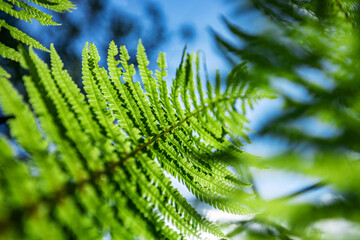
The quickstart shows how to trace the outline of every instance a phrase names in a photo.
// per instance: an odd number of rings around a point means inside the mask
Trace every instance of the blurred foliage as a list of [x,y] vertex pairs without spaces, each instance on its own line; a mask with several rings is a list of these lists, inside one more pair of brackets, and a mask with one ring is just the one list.
[[[285,153],[264,161],[270,168],[293,172],[313,177],[319,181],[295,193],[283,198],[267,201],[260,198],[251,204],[262,212],[251,220],[235,224],[237,228],[229,235],[246,237],[246,239],[359,239],[360,210],[360,163],[359,159],[360,141],[360,103],[359,99],[360,81],[360,48],[359,2],[354,0],[341,1],[335,0],[308,1],[292,0],[251,0],[246,3],[242,2],[238,13],[255,12],[266,18],[267,26],[259,33],[248,33],[239,26],[224,19],[226,25],[235,39],[229,40],[214,32],[214,34],[220,47],[227,58],[235,65],[243,61],[247,61],[248,74],[243,77],[263,88],[271,88],[284,102],[282,113],[267,123],[258,134],[286,140],[290,149]],[[299,203],[296,199],[310,191],[329,185],[334,190],[329,192],[329,199],[307,201]],[[332,229],[321,227],[329,219],[332,226],[340,235],[325,234]],[[351,227],[342,227],[337,220],[358,230],[353,232]],[[319,126],[325,129],[321,134],[318,130]]]
[[4,59],[4,63],[1,68],[4,72],[3,66],[14,75],[19,72],[18,66],[15,62],[19,63],[21,54],[16,50],[19,42],[38,49],[49,52],[49,49],[47,48],[36,39],[19,29],[18,23],[23,22],[33,23],[35,21],[42,25],[58,26],[62,24],[54,21],[53,18],[54,12],[63,13],[66,11],[70,11],[76,7],[70,0],[55,0],[51,2],[34,0],[30,1],[24,1],[14,0],[10,1],[0,0],[0,29],[1,33],[0,42],[0,56]]
[[[57,26],[49,27],[29,25],[23,24],[21,20],[8,15],[0,11],[0,18],[5,20],[13,26],[19,29],[26,29],[33,36],[41,36],[38,40],[48,48],[52,42],[61,56],[65,65],[78,84],[81,84],[81,50],[85,42],[90,38],[97,39],[96,43],[102,53],[107,51],[108,43],[113,40],[117,42],[125,43],[126,42],[131,56],[135,56],[138,38],[143,39],[144,45],[148,50],[149,59],[156,57],[157,47],[165,41],[165,35],[167,27],[162,9],[157,5],[150,3],[139,6],[139,10],[143,11],[143,16],[137,16],[130,14],[125,8],[119,8],[112,0],[101,1],[97,0],[79,1],[73,1],[76,6],[76,16],[73,14],[66,14],[44,10],[44,12],[51,14],[56,21],[62,24],[62,27]],[[6,59],[2,59],[2,66],[12,74],[12,81],[16,81],[20,90],[24,93],[20,79],[23,74],[20,67],[15,63]],[[18,43],[16,39],[12,38],[7,31],[2,31],[0,37],[0,42],[5,43],[15,49]],[[49,59],[48,54],[40,54],[48,63]]]
[[[28,31],[22,31],[19,25],[22,22],[27,22],[32,23],[37,22],[41,25],[54,26],[59,26],[61,24],[53,20],[54,13],[58,13],[62,14],[67,11],[69,12],[76,7],[70,0],[55,0],[51,2],[47,1],[29,0],[28,1],[14,0],[9,1],[5,0],[0,0],[0,57],[2,64],[0,68],[2,72],[7,71],[13,76],[13,80],[18,83],[24,71],[20,68],[19,63],[21,54],[17,51],[17,45],[20,43],[45,51],[49,51],[49,49],[39,42],[40,38],[34,38],[27,34]],[[23,92],[24,90],[21,84],[17,87]]]

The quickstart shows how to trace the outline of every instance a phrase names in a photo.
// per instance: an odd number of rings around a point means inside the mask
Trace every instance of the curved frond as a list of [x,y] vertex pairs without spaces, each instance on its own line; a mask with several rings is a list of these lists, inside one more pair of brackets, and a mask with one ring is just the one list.
[[[241,124],[246,121],[242,112],[237,111],[236,102],[243,102],[256,97],[258,93],[232,81],[225,91],[221,91],[221,77],[217,74],[215,87],[208,81],[208,93],[203,92],[199,69],[198,55],[184,53],[170,92],[165,79],[167,75],[165,55],[160,53],[158,59],[158,70],[154,73],[148,69],[149,63],[143,45],[139,40],[137,58],[139,71],[144,87],[138,82],[134,82],[135,66],[128,64],[129,56],[125,46],[120,46],[120,52],[114,42],[110,42],[107,59],[108,70],[99,66],[100,57],[94,44],[84,45],[82,66],[85,96],[71,79],[53,45],[51,45],[51,69],[30,49],[29,53],[21,46],[19,52],[24,67],[28,68],[30,75],[23,78],[33,112],[21,99],[9,82],[7,72],[1,73],[0,103],[6,114],[15,117],[8,120],[12,134],[22,148],[26,150],[41,174],[38,178],[41,184],[33,189],[38,194],[27,202],[21,201],[17,206],[10,206],[0,223],[7,221],[12,223],[7,228],[14,237],[30,236],[37,238],[39,229],[45,226],[44,236],[48,236],[50,230],[55,232],[59,238],[72,238],[76,237],[99,238],[109,232],[114,239],[201,239],[204,232],[228,240],[217,226],[199,214],[177,189],[173,187],[169,174],[186,186],[195,197],[213,207],[234,214],[254,214],[243,204],[253,196],[244,189],[250,185],[244,176],[239,176],[227,169],[230,165],[240,170],[242,165],[255,165],[252,155],[247,155],[232,142],[234,128],[246,140],[245,128],[231,122],[235,119]],[[12,216],[20,211],[24,212],[26,221],[19,223],[13,221]],[[22,228],[34,225],[32,233],[11,231],[13,225]],[[45,209],[41,217],[33,218],[30,211],[39,211]],[[4,158],[8,160],[9,151],[0,142],[0,147],[4,149]],[[78,219],[75,225],[71,223],[72,218]],[[87,231],[91,227],[95,230]]]
[[0,28],[3,27],[9,30],[10,33],[13,38],[22,42],[29,46],[43,50],[49,52],[49,50],[36,40],[23,32],[16,28],[11,26],[5,22],[5,20],[0,19]]
[[17,51],[16,50],[5,45],[1,43],[0,44],[0,54],[2,57],[10,59],[17,62],[20,62],[21,58],[21,54]]

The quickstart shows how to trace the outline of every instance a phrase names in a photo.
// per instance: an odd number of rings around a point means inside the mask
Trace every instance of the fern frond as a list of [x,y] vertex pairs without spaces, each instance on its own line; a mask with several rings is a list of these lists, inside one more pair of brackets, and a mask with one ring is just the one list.
[[56,83],[58,85],[61,92],[65,97],[73,112],[75,112],[76,116],[80,121],[83,130],[88,134],[95,140],[98,141],[101,139],[100,130],[99,126],[94,122],[91,116],[89,107],[85,101],[85,97],[77,86],[72,80],[70,76],[67,71],[62,67],[64,66],[53,45],[51,45],[51,72]]
[[[168,89],[166,81],[163,78],[167,76],[166,65],[166,63],[165,54],[160,52],[157,61],[160,71],[158,70],[157,69],[155,74],[160,94],[160,100],[162,105],[163,113],[167,120],[163,123],[165,128],[169,127],[168,121],[170,124],[174,124],[176,122],[174,109],[171,107],[171,103],[168,94]],[[161,115],[162,113],[160,111],[159,115],[159,122],[161,118],[162,119]]]
[[135,120],[134,125],[138,127],[142,135],[148,136],[147,129],[141,113],[141,109],[139,108],[138,103],[133,95],[134,94],[139,94],[132,91],[131,90],[135,88],[134,86],[133,79],[132,79],[135,74],[135,70],[133,65],[128,65],[128,60],[131,58],[128,54],[127,50],[124,46],[120,46],[120,61],[124,70],[123,76],[123,80],[127,83],[122,85],[120,79],[116,79],[115,84],[117,90],[120,94],[123,99],[126,106],[130,111],[132,116]]
[[45,192],[58,187],[64,181],[64,177],[54,163],[54,156],[51,154],[47,154],[49,145],[48,140],[44,138],[37,127],[35,117],[28,106],[22,101],[21,97],[14,88],[13,88],[8,79],[1,77],[1,81],[0,100],[2,104],[2,108],[4,113],[15,117],[7,121],[10,126],[12,135],[27,152],[32,155],[34,160],[41,168],[43,179],[42,181],[45,187],[43,190]]
[[23,11],[18,11],[14,10],[12,5],[2,0],[0,2],[0,10],[16,18],[29,22],[31,22],[32,16],[32,15],[27,12]]
[[[127,84],[126,86],[132,98],[132,102],[137,106],[139,113],[141,112],[144,126],[147,126],[145,133],[144,131],[144,136],[146,137],[157,134],[157,127],[155,123],[155,117],[151,111],[150,106],[142,89],[139,82],[134,83],[132,77],[135,73],[133,65],[129,66],[127,62],[130,58],[124,46],[120,46],[121,58],[121,62],[125,70],[124,75],[124,80]],[[145,72],[145,64],[146,59],[141,53],[141,42],[139,42],[139,53],[138,51],[140,62],[140,70],[143,76],[149,74]]]
[[[51,82],[51,76],[47,75],[48,71],[44,63],[42,63],[31,51],[30,55],[37,69],[31,69],[37,72],[32,74],[32,78],[40,80],[40,82],[45,83],[45,88],[50,89],[51,85],[54,86]],[[30,78],[26,78],[25,82],[29,92],[31,100],[35,109],[40,114],[40,119],[47,117],[46,121],[42,121],[45,130],[49,130],[49,116],[45,115],[44,111],[46,107],[44,101],[35,98],[33,93],[37,91],[36,87],[32,88],[28,87],[31,82]],[[113,216],[112,209],[109,209],[109,211],[105,212],[103,217],[98,220],[103,221],[110,225],[114,227],[113,231],[123,236],[127,236],[124,231],[120,231],[123,225],[119,225],[118,221],[113,218],[109,218],[109,214]],[[75,161],[74,160],[78,159],[76,153],[71,156],[70,155],[72,148],[68,146],[71,149],[65,149],[63,153],[64,157],[71,157],[70,160],[74,163],[79,163],[79,160]],[[84,185],[85,183],[83,179],[87,174],[83,172],[75,171],[75,178],[80,182],[82,181]],[[60,152],[62,150],[61,146],[68,140],[64,138],[62,142],[57,142],[52,131],[49,131],[49,134],[58,144]],[[103,200],[95,205],[91,205],[93,208],[97,206],[103,206],[104,204]],[[78,234],[79,228],[74,228],[73,230],[75,234]],[[56,105],[61,105],[58,102],[54,97],[53,100]],[[55,90],[50,90],[55,97],[57,95]],[[64,194],[71,194],[65,190],[60,190]],[[129,221],[131,218],[131,214],[126,215]],[[92,210],[89,206],[88,210],[89,214]],[[81,196],[85,199],[88,199],[88,196]],[[91,199],[97,199],[93,195]],[[127,233],[128,236],[131,236],[130,233]],[[103,207],[100,211],[104,211]],[[30,68],[31,68],[31,64],[29,64]],[[49,81],[46,84],[45,81]],[[43,105],[39,105],[41,102]],[[47,114],[51,114],[48,111]],[[43,110],[41,113],[41,108]],[[73,165],[69,167],[74,167]],[[62,115],[60,112],[60,116]],[[103,199],[103,197],[99,198]],[[73,169],[76,170],[76,168]]]
[[100,90],[99,85],[104,85],[99,83],[99,82],[103,83],[108,81],[108,75],[104,69],[100,69],[97,65],[100,58],[94,45],[90,43],[90,49],[89,51],[87,43],[83,51],[83,82],[85,91],[87,94],[86,96],[93,111],[96,117],[100,124],[104,129],[108,137],[117,144],[119,144],[121,149],[124,141],[124,136],[121,131],[117,126],[113,124],[115,119],[107,109],[108,107],[105,100],[102,96]]
[[15,116],[15,118],[8,121],[11,129],[12,129],[12,134],[22,147],[26,150],[37,152],[46,152],[47,145],[37,128],[36,123],[35,117],[28,106],[24,104],[21,96],[15,89],[11,84],[7,78],[1,76],[0,86],[0,96],[2,105],[1,105],[4,112],[6,114]]
[[[9,15],[18,19],[23,20],[28,22],[32,22],[32,20],[37,20],[40,24],[45,25],[61,25],[53,20],[51,15],[45,13],[38,9],[34,6],[30,5],[23,1],[15,0],[0,0],[0,10]],[[45,51],[49,52],[49,50],[36,40],[25,33],[21,31],[17,28],[12,26],[7,23],[2,19],[0,19],[0,29],[5,28],[9,31],[11,36],[15,39],[31,47],[37,48]],[[76,7],[68,0],[57,0],[53,1],[43,0],[29,0],[29,1],[46,8],[55,11],[59,12],[70,11],[70,9]],[[14,49],[9,48],[5,48],[1,42],[1,46],[0,51],[0,56],[16,61],[19,61],[19,56]],[[20,10],[16,10],[17,7]]]
[[16,50],[5,45],[1,43],[0,44],[0,55],[5,58],[7,58],[14,61],[19,62],[20,62],[21,58],[21,54],[17,51]]
[[[159,122],[160,126],[164,126],[166,121],[164,115],[164,114],[161,108],[161,104],[159,100],[159,94],[157,90],[157,83],[154,77],[152,77],[152,71],[150,71],[147,67],[149,64],[145,51],[145,49],[142,44],[141,40],[139,40],[138,48],[137,52],[137,56],[139,71],[143,83],[146,91],[147,91],[151,106],[152,106],[155,112],[155,115]],[[153,115],[149,111],[149,121],[155,122],[155,119]],[[153,130],[158,134],[158,130],[156,125],[152,124]],[[162,68],[165,68],[164,63],[160,63]],[[159,60],[162,61],[164,60]]]
[[[66,166],[67,174],[69,174],[76,179],[80,176],[87,174],[83,167],[76,152],[72,147],[72,143],[68,141],[67,137],[63,130],[57,123],[57,118],[56,113],[50,111],[49,100],[46,95],[45,97],[41,90],[40,81],[40,77],[36,74],[34,66],[30,64],[30,70],[32,70],[32,77],[26,76],[23,78],[26,89],[29,95],[30,102],[32,103],[35,112],[38,117],[42,127],[58,148],[57,150],[63,154],[62,160],[65,166]],[[28,57],[28,61],[30,60]]]
[[[12,229],[11,223],[7,219],[13,219],[17,220],[15,223],[18,227],[21,223],[21,219],[17,218],[13,211],[14,207],[24,205],[28,202],[37,199],[41,190],[36,180],[31,175],[27,166],[16,160],[10,141],[3,136],[0,136],[0,176],[1,186],[0,197],[1,203],[0,208],[1,212],[0,219],[0,225],[4,228],[8,228],[8,231],[1,231],[1,237],[4,239],[11,239],[16,233],[18,229],[14,228]],[[25,199],[23,194],[28,195]],[[2,83],[3,79],[1,79]]]
[[139,159],[142,165],[145,167],[146,173],[154,182],[154,185],[158,187],[162,196],[163,194],[161,201],[168,202],[169,205],[165,208],[160,209],[165,216],[174,215],[173,210],[175,204],[177,211],[187,222],[180,218],[176,217],[174,219],[170,218],[173,224],[177,225],[179,228],[180,226],[186,235],[198,235],[192,229],[188,230],[190,222],[194,229],[201,228],[203,231],[211,233],[217,236],[225,236],[217,227],[209,222],[205,219],[201,217],[191,205],[181,195],[178,191],[171,186],[171,182],[169,178],[165,177],[160,167],[154,162],[143,157],[140,157]]
[[169,179],[164,176],[160,168],[156,166],[154,162],[150,161],[145,157],[139,156],[141,163],[147,168],[147,172],[155,182],[155,185],[149,184],[147,180],[145,175],[138,169],[134,166],[131,166],[131,162],[129,162],[129,170],[132,175],[140,185],[139,185],[145,198],[149,201],[161,212],[165,219],[172,222],[182,233],[186,235],[191,236],[198,238],[198,233],[191,223],[182,217],[177,213],[176,208],[172,205],[172,201],[179,201],[175,198],[169,197],[168,201],[166,200],[167,196],[174,194],[175,191],[169,187],[171,183]]
[[6,78],[10,78],[11,76],[7,71],[0,66],[0,76]]
[[42,12],[36,8],[25,3],[26,2],[14,0],[10,0],[11,3],[23,9],[19,11],[14,10],[12,5],[2,1],[0,3],[0,10],[1,10],[10,15],[14,17],[28,22],[32,22],[31,20],[33,19],[38,20],[40,24],[45,25],[62,25],[58,23],[57,23],[52,20],[52,16]]
[[28,0],[38,5],[49,9],[57,12],[72,11],[69,9],[74,9],[76,8],[74,4],[71,1],[67,0],[54,0],[50,1],[46,0]]
[[49,50],[36,40],[32,38],[28,35],[16,28],[11,26],[5,22],[5,20],[0,19],[0,28],[3,27],[9,30],[10,34],[13,38],[18,40],[24,43],[29,46],[49,52]]
[[183,51],[181,62],[179,67],[176,72],[176,77],[173,81],[173,85],[171,87],[171,91],[170,95],[171,97],[171,101],[174,107],[173,107],[176,113],[176,117],[180,120],[183,120],[185,117],[185,115],[180,103],[179,97],[181,88],[180,89],[181,83],[185,81],[183,81],[185,73],[184,72],[184,68],[183,66],[186,48],[186,46]]
[[[8,220],[18,227],[33,226],[34,232],[19,235],[37,237],[39,228],[51,229],[61,238],[83,237],[98,238],[109,232],[113,238],[176,239],[191,238],[200,239],[203,232],[227,239],[217,226],[201,216],[173,186],[166,172],[172,175],[182,183],[200,200],[218,209],[236,214],[253,214],[233,199],[247,199],[252,196],[242,189],[251,185],[227,169],[228,165],[240,169],[242,164],[249,164],[251,158],[232,144],[226,133],[230,133],[235,126],[230,122],[232,117],[246,121],[234,106],[238,100],[243,101],[257,96],[257,92],[234,83],[229,91],[221,91],[219,75],[214,90],[208,81],[208,95],[202,92],[198,58],[195,54],[184,55],[170,93],[167,91],[165,54],[159,54],[158,63],[159,69],[154,75],[148,68],[149,63],[143,45],[139,40],[137,57],[140,75],[145,87],[134,81],[135,67],[128,64],[129,56],[125,46],[120,46],[120,61],[116,60],[119,51],[114,42],[110,43],[108,53],[108,72],[98,64],[100,57],[94,44],[86,44],[83,53],[82,71],[85,96],[71,79],[54,48],[51,44],[51,71],[30,47],[30,53],[21,47],[19,53],[31,75],[23,77],[35,116],[11,87],[5,71],[1,76],[0,102],[6,114],[16,116],[8,121],[13,135],[35,161],[42,174],[39,178],[41,184],[36,189],[37,195],[28,202],[21,202],[16,206],[10,206],[4,218],[0,218],[0,224]],[[214,152],[226,151],[235,156],[242,156],[243,162],[233,160],[221,161],[213,156]],[[25,224],[14,223],[11,217],[20,211],[27,215]],[[33,218],[29,211],[45,209],[40,218]],[[72,218],[78,219],[75,225],[70,222]],[[87,232],[92,225],[96,229]],[[41,128],[36,125],[37,119]],[[45,230],[44,236],[50,233]]]
[[[117,47],[113,41],[110,44],[108,52],[108,65],[109,73],[111,78],[111,82],[109,81],[104,82],[103,86],[103,90],[104,96],[107,101],[112,106],[111,110],[113,114],[118,121],[120,126],[125,130],[132,140],[136,142],[140,137],[139,130],[134,127],[134,123],[129,119],[128,114],[130,114],[129,110],[125,107],[123,105],[116,91],[121,91],[123,98],[127,99],[129,98],[125,95],[125,90],[121,81],[121,77],[122,73],[117,66],[119,62],[115,60],[115,57],[118,53]],[[113,85],[118,89],[113,88],[112,85]],[[130,101],[128,99],[127,104]]]
[[[83,134],[81,127],[78,120],[76,119],[74,113],[70,109],[60,93],[58,87],[55,83],[46,64],[39,59],[31,49],[30,51],[30,56],[35,68],[32,73],[37,73],[39,79],[48,95],[48,97],[52,100],[57,112],[58,116],[61,120],[66,131],[67,136],[77,145],[79,150],[88,162],[91,169],[95,169],[98,163],[97,156],[99,153],[97,149],[92,147],[89,139],[87,135]],[[33,74],[32,78],[37,78]]]

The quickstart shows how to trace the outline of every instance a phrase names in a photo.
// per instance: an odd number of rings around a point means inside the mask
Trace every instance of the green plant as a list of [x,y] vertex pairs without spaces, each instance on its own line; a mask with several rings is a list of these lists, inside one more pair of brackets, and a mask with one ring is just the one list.
[[[40,24],[45,25],[62,25],[52,20],[52,16],[36,8],[35,6],[58,12],[70,11],[75,6],[68,0],[55,0],[49,1],[45,0],[28,0],[29,3],[20,0],[0,0],[0,10],[9,15],[18,19],[26,21],[31,23],[33,20],[37,20]],[[49,50],[36,40],[28,35],[17,28],[8,23],[4,20],[0,18],[0,30],[3,28],[8,30],[11,36],[15,39],[29,46],[43,50],[49,52]],[[16,49],[5,45],[6,44],[0,42],[0,56],[6,58],[19,62],[20,58],[20,53],[18,53]]]
[[[10,84],[6,73],[1,73],[0,102],[4,113],[13,117],[7,121],[16,144],[27,152],[25,160],[15,156],[8,140],[2,137],[0,148],[1,189],[0,196],[1,201],[0,232],[3,237],[39,238],[50,239],[73,238],[94,239],[110,233],[113,239],[131,239],[135,238],[158,239],[200,238],[203,232],[226,238],[217,226],[200,216],[172,184],[164,172],[170,173],[181,182],[199,199],[219,209],[236,214],[248,214],[252,212],[243,207],[240,200],[252,196],[242,189],[251,185],[227,169],[228,165],[240,170],[242,165],[255,164],[255,158],[239,149],[240,140],[237,136],[241,135],[246,138],[244,124],[246,120],[243,114],[237,110],[239,100],[243,106],[267,95],[229,74],[225,91],[221,91],[219,74],[214,88],[207,80],[207,93],[203,93],[198,54],[184,54],[169,94],[166,80],[166,63],[164,54],[160,53],[155,78],[147,67],[149,63],[140,40],[138,47],[137,59],[144,90],[138,81],[134,83],[135,67],[128,64],[129,56],[124,45],[120,47],[120,61],[116,60],[118,56],[118,49],[114,42],[110,43],[107,60],[109,73],[98,65],[99,55],[94,44],[86,45],[83,51],[83,81],[86,98],[80,91],[66,71],[53,46],[51,46],[51,71],[31,48],[29,53],[20,46],[21,65],[29,70],[30,75],[23,78],[33,111]],[[213,151],[230,153],[233,157],[240,157],[243,161],[220,161],[213,157]],[[235,126],[234,119],[239,120]]]
[[[239,222],[236,229],[230,236],[236,236],[239,232],[246,233],[249,239],[292,239],[296,237],[303,239],[358,239],[360,233],[351,234],[352,229],[338,229],[342,236],[331,236],[323,233],[315,227],[327,221],[334,222],[333,228],[338,227],[336,221],[340,220],[358,228],[360,217],[358,210],[360,206],[359,175],[360,168],[359,155],[359,87],[360,66],[359,49],[359,1],[339,1],[333,0],[315,1],[251,0],[248,6],[250,11],[256,11],[266,18],[270,28],[259,33],[251,34],[226,20],[226,24],[236,40],[229,41],[216,34],[219,45],[230,59],[235,62],[248,61],[249,73],[246,77],[247,81],[259,84],[259,88],[270,88],[284,101],[284,108],[281,114],[265,124],[259,135],[269,135],[273,138],[280,138],[289,144],[289,149],[278,156],[265,157],[264,161],[272,169],[276,169],[312,177],[316,179],[313,184],[290,195],[270,201],[261,200],[253,202],[262,212],[253,219]],[[329,200],[313,200],[305,202],[297,202],[293,199],[304,195],[312,190],[327,187],[329,188]],[[318,127],[323,127],[326,132],[318,133]],[[288,89],[294,90],[303,94],[292,94]],[[253,229],[254,224],[262,225],[262,228]],[[279,82],[288,88],[279,88]],[[242,43],[240,48],[238,42]]]
[[[359,206],[359,114],[358,94],[360,70],[359,47],[359,2],[352,0],[291,1],[277,0],[250,0],[248,10],[259,12],[266,16],[270,27],[268,31],[250,34],[225,19],[226,26],[243,45],[223,39],[219,34],[214,35],[225,54],[235,65],[223,85],[220,76],[216,74],[215,86],[206,78],[206,95],[200,73],[199,54],[184,54],[169,92],[167,84],[165,55],[160,53],[155,78],[149,68],[144,48],[139,41],[137,59],[141,82],[136,80],[135,67],[128,64],[129,56],[124,45],[118,49],[114,42],[110,43],[107,62],[108,71],[98,65],[99,56],[94,44],[87,44],[83,51],[83,94],[69,76],[53,46],[49,49],[51,56],[51,70],[32,50],[28,51],[20,45],[18,50],[2,47],[2,55],[19,62],[30,74],[23,77],[30,104],[25,103],[10,82],[10,75],[0,67],[0,105],[6,116],[2,121],[10,125],[11,139],[0,136],[0,237],[7,239],[19,238],[32,239],[98,239],[109,233],[112,239],[168,239],[205,238],[205,233],[228,239],[242,234],[249,239],[326,239],[316,226],[326,221],[343,220],[356,226],[360,223]],[[259,133],[286,140],[290,146],[287,151],[278,156],[261,160],[241,150],[244,142],[249,142],[247,135],[245,109],[259,99],[270,96],[268,88],[284,101],[284,111],[277,117],[267,123]],[[266,201],[258,195],[251,176],[247,176],[249,167],[262,165],[317,178],[313,184],[281,198]],[[224,224],[235,225],[234,230],[225,235],[218,226],[202,217],[172,184],[175,178],[185,185],[198,199],[218,209],[237,214],[259,213],[247,220]],[[293,202],[297,197],[324,186],[331,186],[330,201]],[[298,124],[306,120],[312,125],[327,124],[334,134],[316,135],[314,130]],[[298,98],[276,86],[279,82],[307,93]],[[344,234],[343,239],[358,239],[358,232],[353,235]],[[9,2],[16,4],[21,1],[0,1],[2,9]],[[37,18],[45,22],[43,14]],[[46,1],[35,1],[42,4]]]

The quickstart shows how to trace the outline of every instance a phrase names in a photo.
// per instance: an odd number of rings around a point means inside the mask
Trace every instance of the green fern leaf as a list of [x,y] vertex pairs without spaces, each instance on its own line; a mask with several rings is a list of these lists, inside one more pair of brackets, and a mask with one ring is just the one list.
[[[166,121],[165,119],[163,110],[161,108],[161,104],[159,100],[159,94],[157,90],[157,83],[154,77],[152,77],[152,73],[147,67],[149,63],[145,52],[145,48],[143,46],[141,41],[139,41],[138,48],[137,53],[138,51],[137,58],[139,66],[139,72],[146,91],[147,91],[151,106],[153,106],[157,120],[159,121],[160,126],[166,126]],[[149,114],[151,119],[148,120],[154,122],[155,122],[155,119],[153,115]],[[152,125],[156,134],[158,131],[157,126]],[[166,66],[162,65],[161,67],[163,68]],[[160,75],[160,79],[164,76]],[[161,60],[159,61],[163,61],[165,60]],[[160,64],[164,64],[163,62]]]
[[90,43],[90,52],[88,49],[88,45],[86,45],[83,51],[83,81],[85,92],[91,107],[97,118],[100,124],[104,129],[108,137],[122,148],[124,141],[124,135],[119,128],[113,124],[115,120],[114,116],[107,110],[108,106],[105,100],[101,94],[101,87],[99,87],[100,83],[99,82],[103,83],[108,81],[108,75],[104,69],[100,69],[97,65],[100,58],[94,45]]
[[[128,91],[129,91],[134,103],[142,114],[143,116],[143,124],[148,127],[145,133],[145,137],[157,134],[158,131],[155,122],[155,117],[152,112],[149,104],[146,100],[146,97],[141,87],[139,82],[134,83],[132,76],[136,73],[132,65],[130,66],[126,63],[130,58],[124,46],[120,46],[121,57],[122,63],[125,70],[124,76],[124,80],[127,84]],[[148,74],[145,70],[146,61],[146,57],[141,54],[141,42],[139,42],[139,48],[138,54],[140,61],[140,70],[143,76]]]
[[[51,15],[43,12],[35,7],[28,4],[23,1],[15,0],[7,0],[9,1],[0,0],[0,10],[9,15],[18,19],[30,22],[35,19],[42,25],[61,25],[61,24],[54,22]],[[43,50],[49,52],[49,50],[36,40],[31,37],[17,28],[10,25],[4,21],[5,20],[0,19],[0,31],[2,27],[7,29],[12,37],[17,40],[29,46]],[[76,7],[68,0],[54,0],[50,1],[44,0],[39,1],[37,0],[29,0],[29,1],[46,8],[55,11],[62,12],[66,11],[70,11],[70,9]],[[0,53],[1,56],[16,61],[20,61],[18,53],[10,48],[4,46],[1,42]],[[16,8],[21,9],[16,11]]]
[[[230,165],[240,170],[242,164],[253,165],[252,157],[243,152],[232,143],[225,133],[231,133],[236,126],[230,122],[232,117],[246,122],[243,115],[235,110],[236,101],[260,97],[255,90],[233,83],[230,90],[222,92],[220,88],[220,77],[218,75],[214,93],[208,80],[208,94],[202,93],[198,55],[184,54],[170,93],[167,88],[165,54],[159,54],[158,63],[159,68],[154,77],[148,67],[149,63],[143,45],[139,40],[137,57],[140,75],[144,84],[144,91],[139,82],[134,82],[135,67],[128,64],[129,56],[125,46],[120,46],[120,61],[115,60],[119,52],[114,42],[110,42],[107,61],[109,73],[98,65],[100,57],[94,44],[85,44],[82,67],[85,97],[72,81],[54,47],[51,44],[51,71],[30,47],[29,53],[21,46],[19,50],[20,58],[30,75],[23,78],[33,111],[22,100],[10,83],[6,72],[1,73],[0,103],[5,113],[16,118],[8,120],[12,135],[27,152],[41,173],[37,179],[27,174],[21,177],[32,183],[39,182],[39,185],[31,185],[29,191],[37,191],[29,201],[20,200],[21,193],[11,193],[11,201],[19,201],[16,205],[8,207],[0,223],[11,222],[9,229],[11,237],[25,237],[40,238],[40,232],[47,237],[53,232],[60,238],[100,238],[109,232],[114,239],[179,239],[190,238],[201,239],[204,232],[227,239],[217,226],[202,217],[172,185],[172,181],[166,174],[170,174],[181,182],[200,200],[218,209],[236,214],[253,214],[233,198],[246,200],[252,196],[242,189],[251,185],[227,169]],[[226,152],[237,157],[226,161],[213,155],[214,150],[218,153]],[[10,164],[8,146],[0,141],[0,148],[4,150],[4,164]],[[27,215],[21,223],[14,221],[13,216],[20,211]],[[10,180],[10,175],[5,175],[7,188],[12,191],[17,185]],[[15,232],[11,226],[32,229],[28,232]],[[30,211],[43,211],[41,216],[34,218]],[[0,190],[0,199],[4,198],[6,190]],[[246,136],[243,132],[244,128],[239,128],[238,133]],[[76,223],[71,222],[76,217]]]
[[14,10],[12,5],[2,0],[0,2],[0,10],[16,18],[29,22],[31,22],[32,16],[32,15],[27,12],[23,11],[18,11]]
[[20,96],[10,83],[8,79],[2,77],[0,83],[2,88],[0,88],[2,108],[5,114],[16,116],[14,119],[9,120],[9,124],[12,130],[12,134],[19,142],[25,149],[32,150],[35,152],[39,152],[46,151],[46,144],[43,140],[41,135],[36,126],[35,118],[28,106],[24,104]]
[[45,0],[28,0],[38,5],[49,9],[57,12],[72,11],[69,9],[74,9],[76,8],[75,5],[68,0],[51,0],[53,1]]
[[[134,127],[134,123],[129,119],[128,114],[131,114],[127,108],[123,107],[123,103],[121,102],[116,90],[121,91],[120,95],[127,99],[128,99],[125,93],[124,87],[120,79],[122,72],[117,68],[118,63],[115,59],[115,57],[118,53],[117,47],[113,41],[110,44],[108,52],[108,68],[112,83],[118,88],[116,89],[110,86],[110,81],[104,82],[103,87],[104,96],[109,104],[113,106],[111,109],[114,116],[119,121],[119,125],[123,128],[133,141],[137,141],[141,137],[138,129]],[[125,102],[129,103],[129,99]]]
[[21,54],[19,52],[12,48],[8,47],[5,45],[1,43],[0,44],[0,54],[2,57],[10,59],[17,62],[20,62],[21,58]]
[[77,86],[72,80],[70,76],[67,71],[63,69],[63,64],[55,49],[53,45],[51,45],[51,71],[55,81],[59,88],[61,92],[65,97],[71,108],[79,119],[83,130],[88,134],[95,140],[98,141],[101,139],[100,130],[99,126],[94,122],[91,116],[89,107],[85,101],[85,97]]
[[40,43],[26,34],[16,28],[11,26],[5,22],[6,21],[0,19],[0,28],[3,27],[9,30],[10,33],[13,38],[18,40],[26,44],[26,45],[31,46],[35,48],[41,49],[41,50],[49,52],[50,51],[46,48]]
[[6,78],[10,78],[11,76],[7,71],[0,66],[0,76]]
[[60,24],[53,21],[51,16],[47,14],[42,12],[34,7],[31,6],[22,1],[11,0],[10,2],[15,5],[23,9],[19,11],[14,10],[12,5],[2,1],[0,3],[0,10],[14,17],[28,22],[32,22],[32,19],[38,20],[40,24],[45,25],[60,25]]

